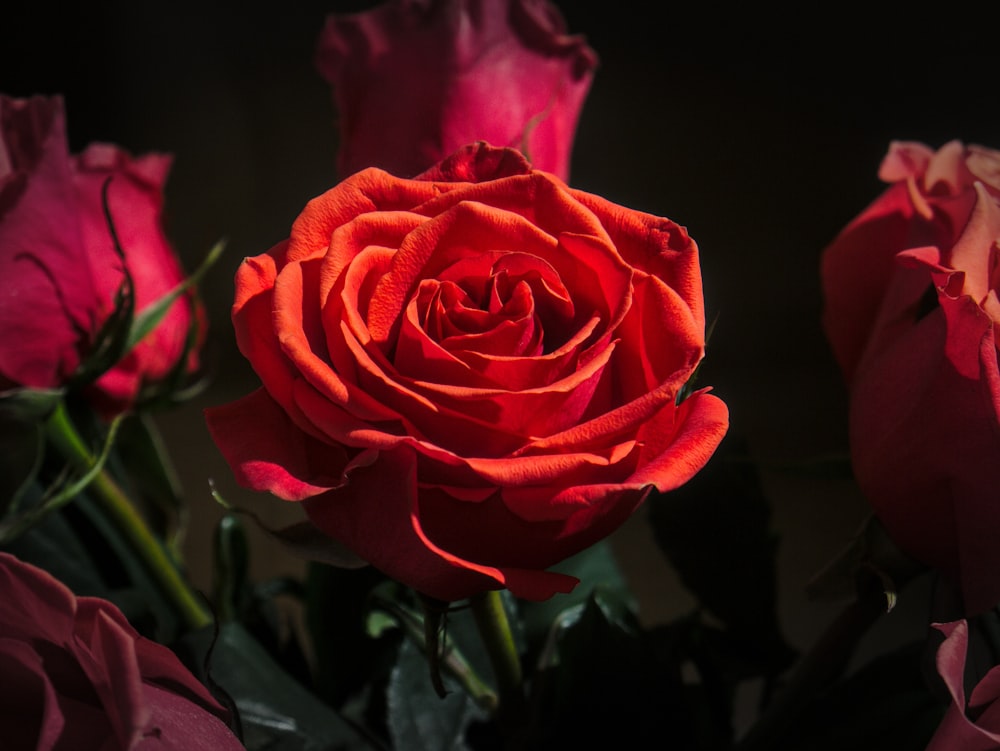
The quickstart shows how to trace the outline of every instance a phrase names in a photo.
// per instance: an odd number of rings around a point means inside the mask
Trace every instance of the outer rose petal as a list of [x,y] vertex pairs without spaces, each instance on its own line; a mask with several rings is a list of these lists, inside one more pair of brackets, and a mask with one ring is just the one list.
[[146,683],[143,687],[143,699],[152,709],[151,724],[158,730],[140,738],[133,751],[241,751],[243,747],[226,724],[214,713],[207,712],[174,691],[169,684],[157,685]]
[[994,195],[1000,196],[1000,152],[952,141],[934,152],[920,143],[892,142],[879,171],[880,178],[893,183],[885,192],[847,226],[823,252],[821,270],[824,298],[823,325],[845,377],[849,383],[875,326],[875,319],[893,274],[895,254],[908,249],[929,244],[949,249],[963,229],[976,200],[974,182],[982,180]]
[[[35,731],[19,748],[142,749],[213,749],[227,751],[243,748],[222,720],[228,714],[167,648],[141,637],[112,603],[95,598],[77,598],[63,585],[41,569],[23,563],[9,554],[0,553],[0,599],[6,605],[0,609],[0,665],[4,666],[0,695],[15,700],[2,702],[5,709],[20,706],[18,729]],[[35,727],[23,720],[34,717],[38,720]],[[5,729],[4,741],[9,741],[9,727]]]
[[570,592],[577,580],[572,577],[543,571],[527,571],[519,567],[496,567],[477,564],[438,547],[426,535],[420,523],[420,502],[417,497],[415,456],[407,448],[382,453],[377,464],[356,469],[349,474],[346,486],[327,497],[317,496],[305,502],[306,511],[315,525],[331,537],[349,547],[389,576],[406,583],[427,595],[446,601],[460,600],[488,589],[508,588],[517,596],[538,600],[546,599],[558,592]]
[[[36,97],[22,101],[0,96],[0,279],[0,328],[4,333],[0,348],[0,386],[4,380],[20,385],[45,388],[58,386],[79,365],[80,331],[91,331],[97,312],[97,298],[89,272],[79,264],[84,253],[66,137],[62,99]],[[25,315],[26,301],[30,301],[31,315]]]
[[342,484],[338,474],[346,468],[347,456],[343,450],[317,441],[297,428],[280,407],[262,388],[240,400],[220,407],[206,409],[206,417],[211,434],[227,460],[237,471],[237,479],[243,485],[252,489],[271,492],[286,500],[301,500],[327,491]]
[[852,378],[873,328],[878,311],[895,267],[895,254],[913,246],[947,244],[950,231],[940,223],[921,216],[913,205],[909,187],[904,181],[893,185],[846,227],[823,253],[821,267],[824,301],[823,326],[837,360],[847,380]]
[[52,751],[61,736],[65,723],[54,688],[47,678],[42,658],[25,642],[9,639],[0,639],[0,674],[5,677],[0,683],[0,716],[4,724],[5,742],[15,749],[34,749],[38,751]]
[[[976,707],[971,707],[967,703],[964,686],[966,660],[968,644],[968,624],[965,620],[951,623],[933,625],[947,637],[937,650],[936,666],[952,697],[952,702],[926,751],[990,751],[1000,746],[1000,718],[993,710],[999,697],[996,691],[1000,668],[993,668],[973,692]],[[979,715],[979,721],[972,721],[966,712],[971,708]],[[979,689],[991,685],[992,690],[986,695]]]
[[580,37],[566,35],[564,22],[555,7],[543,0],[398,0],[355,15],[330,15],[319,40],[316,61],[321,74],[332,84],[341,124],[341,142],[338,163],[343,176],[374,165],[403,176],[414,176],[468,143],[481,140],[525,150],[538,168],[567,178],[570,151],[580,109],[590,86],[596,56]]

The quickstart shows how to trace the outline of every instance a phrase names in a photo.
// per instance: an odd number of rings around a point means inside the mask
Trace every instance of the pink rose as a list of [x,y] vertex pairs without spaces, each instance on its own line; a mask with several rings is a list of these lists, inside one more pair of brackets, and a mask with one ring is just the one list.
[[[997,329],[1000,319],[997,239],[1000,235],[1000,207],[985,178],[999,185],[1000,152],[952,143],[934,155],[916,146],[894,148],[882,169],[905,175],[903,193],[895,193],[896,212],[867,210],[825,253],[828,331],[850,378],[850,431],[852,462],[856,478],[880,519],[903,552],[946,573],[960,589],[967,614],[982,612],[1000,600],[1000,552],[994,534],[1000,523],[996,492],[1000,484],[1000,376],[997,359]],[[893,216],[894,233],[881,234],[887,216]],[[854,299],[850,280],[860,280]]]
[[571,149],[579,113],[590,86],[597,57],[580,36],[568,36],[559,10],[545,0],[392,0],[376,8],[356,15],[330,15],[318,42],[317,65],[322,75],[332,84],[340,122],[341,139],[338,166],[344,176],[373,165],[400,176],[415,176],[468,143],[480,140],[525,151],[536,168],[568,178]]
[[[5,332],[0,348],[0,389],[15,386],[52,388],[65,385],[90,354],[101,327],[114,309],[115,297],[124,278],[122,261],[115,251],[102,203],[102,186],[111,177],[108,193],[110,211],[134,284],[136,312],[153,303],[184,279],[183,271],[162,230],[162,190],[170,164],[169,156],[154,154],[134,158],[110,144],[91,144],[80,156],[69,155],[61,98],[13,99],[0,95],[0,279],[0,328]],[[184,352],[192,315],[188,299],[179,299],[155,329],[94,383],[88,393],[98,409],[109,415],[128,409],[145,386],[171,374]],[[198,364],[193,352],[185,366],[191,372]]]
[[971,692],[967,700],[965,689],[965,672],[969,638],[968,623],[963,621],[933,625],[946,636],[938,650],[936,660],[937,669],[949,691],[953,700],[926,751],[992,751],[1000,747],[1000,686],[1000,666],[992,668]]
[[152,751],[159,748],[180,751],[229,751],[243,748],[226,724],[227,712],[166,647],[139,636],[115,606],[100,598],[78,597],[46,572],[0,552],[0,700],[3,748],[7,751],[45,751],[68,748],[77,751]]

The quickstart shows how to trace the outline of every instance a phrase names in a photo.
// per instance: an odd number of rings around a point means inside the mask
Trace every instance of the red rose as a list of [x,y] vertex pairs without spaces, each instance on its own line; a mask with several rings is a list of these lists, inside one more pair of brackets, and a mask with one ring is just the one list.
[[1000,601],[1000,555],[994,534],[1000,523],[996,492],[1000,484],[1000,374],[998,370],[996,328],[1000,319],[997,239],[1000,235],[1000,208],[986,186],[969,175],[997,180],[1000,154],[981,148],[957,151],[953,143],[928,160],[921,179],[908,177],[915,245],[902,247],[903,232],[880,245],[877,233],[868,233],[857,223],[826,252],[825,270],[837,270],[825,280],[833,292],[827,301],[827,321],[850,320],[859,313],[850,303],[850,289],[834,285],[848,278],[846,266],[853,262],[855,279],[869,276],[863,259],[871,257],[876,276],[885,275],[879,299],[857,297],[868,326],[864,344],[852,341],[850,396],[850,432],[852,463],[859,484],[896,543],[909,555],[944,572],[960,587],[967,614],[982,612]]
[[936,660],[937,669],[949,691],[953,700],[926,751],[991,751],[1000,747],[1000,686],[1000,667],[993,667],[973,690],[967,700],[964,684],[969,635],[967,622],[963,620],[957,622],[933,625],[947,637],[938,649]]
[[157,749],[225,751],[243,748],[224,722],[228,715],[169,649],[138,635],[115,605],[99,598],[77,597],[51,575],[6,553],[0,553],[0,713],[3,717],[3,748],[7,751],[46,751],[65,748],[77,751],[150,751]]
[[570,188],[550,174],[532,170],[517,151],[479,145],[467,147],[415,180],[397,178],[375,168],[360,172],[311,202],[292,226],[291,237],[266,254],[245,260],[237,275],[233,317],[239,345],[265,386],[243,400],[208,411],[211,433],[244,485],[303,503],[312,523],[390,576],[434,598],[455,600],[502,586],[525,598],[542,599],[573,587],[574,578],[544,570],[611,533],[640,505],[652,487],[669,491],[702,468],[728,428],[726,405],[703,389],[677,404],[678,394],[703,356],[704,316],[697,246],[679,225]]
[[330,15],[318,42],[317,65],[322,74],[332,85],[340,123],[341,136],[338,166],[343,176],[373,165],[399,175],[417,175],[467,143],[481,140],[526,151],[536,168],[568,178],[571,149],[579,113],[590,86],[597,57],[580,36],[569,36],[558,10],[545,0],[394,0],[357,15]]
[[950,247],[964,227],[975,199],[973,185],[978,179],[1000,195],[1000,153],[977,146],[966,146],[954,140],[935,152],[921,143],[893,142],[880,168],[878,177],[892,185],[843,230],[823,254],[821,273],[825,303],[823,323],[835,355],[849,381],[864,350],[895,268],[895,256],[899,251],[926,245]]
[[[5,332],[0,348],[0,389],[15,386],[51,388],[65,384],[89,354],[100,328],[114,310],[115,296],[123,281],[122,261],[116,254],[102,203],[102,187],[109,177],[108,199],[111,216],[133,279],[137,312],[161,297],[185,277],[161,227],[162,191],[171,158],[156,154],[134,158],[110,144],[93,144],[77,157],[68,153],[62,99],[56,98],[11,99],[0,95],[0,279],[0,328]],[[98,407],[109,415],[129,408],[145,384],[162,379],[171,372],[183,354],[191,320],[188,300],[177,300],[157,327],[119,362],[96,381],[89,393]],[[198,365],[192,354],[189,370]]]

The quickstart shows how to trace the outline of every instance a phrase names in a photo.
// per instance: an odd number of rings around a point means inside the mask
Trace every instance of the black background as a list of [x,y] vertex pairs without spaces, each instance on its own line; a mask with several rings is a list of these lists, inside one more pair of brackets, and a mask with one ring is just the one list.
[[[847,540],[864,515],[864,503],[848,480],[784,471],[779,467],[845,449],[845,393],[820,328],[819,253],[827,242],[881,190],[876,169],[891,140],[920,140],[935,148],[954,138],[1000,148],[1000,90],[996,81],[996,26],[952,3],[918,15],[912,6],[805,4],[780,12],[746,4],[735,10],[716,4],[560,3],[571,31],[585,34],[601,61],[580,120],[571,183],[626,205],[670,217],[687,227],[701,248],[708,315],[719,315],[700,380],[729,403],[734,428],[762,464],[779,534],[782,612],[792,642],[806,643],[830,614],[829,607],[804,602],[803,581]],[[12,95],[63,94],[72,150],[95,140],[115,142],[134,152],[171,151],[176,159],[167,188],[168,231],[189,270],[220,237],[229,238],[228,251],[203,286],[213,326],[205,357],[217,373],[209,391],[190,405],[160,417],[196,513],[188,544],[196,582],[208,583],[204,562],[216,509],[207,492],[207,477],[214,477],[226,494],[278,521],[294,510],[276,501],[240,493],[206,433],[200,409],[242,395],[255,386],[250,372],[235,348],[228,318],[234,270],[244,256],[260,254],[282,238],[306,201],[335,183],[336,117],[328,87],[312,66],[312,53],[326,13],[361,7],[362,3],[296,2],[189,6],[116,2],[6,11],[0,54],[0,91]],[[650,621],[683,610],[689,603],[651,546],[640,518],[614,538]],[[258,540],[256,573],[296,570],[297,564]],[[916,628],[922,628],[921,599],[913,597]]]

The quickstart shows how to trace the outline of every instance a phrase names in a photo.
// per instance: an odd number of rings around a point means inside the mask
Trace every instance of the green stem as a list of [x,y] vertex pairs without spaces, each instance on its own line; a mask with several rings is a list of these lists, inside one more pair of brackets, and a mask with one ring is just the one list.
[[[211,625],[212,617],[167,554],[163,545],[154,535],[121,488],[107,472],[102,470],[87,487],[110,521],[128,542],[166,598],[172,603],[184,624],[192,630]],[[64,404],[60,403],[46,422],[46,434],[51,444],[80,471],[86,471],[94,465],[95,459],[70,419]]]
[[478,631],[487,651],[497,683],[499,704],[497,711],[498,719],[502,724],[515,728],[522,724],[526,707],[521,663],[500,591],[487,591],[471,598],[470,605]]

